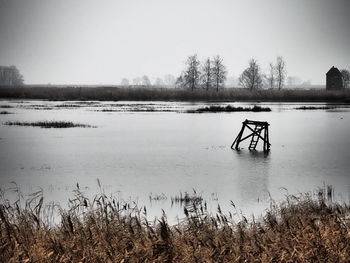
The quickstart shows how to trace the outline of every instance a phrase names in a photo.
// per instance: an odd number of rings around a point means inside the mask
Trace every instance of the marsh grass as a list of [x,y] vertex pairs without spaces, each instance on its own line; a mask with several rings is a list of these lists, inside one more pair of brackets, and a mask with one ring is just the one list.
[[6,111],[0,111],[0,115],[14,114],[12,112]]
[[75,123],[68,121],[47,121],[29,122],[9,121],[4,123],[5,125],[14,126],[27,126],[45,128],[77,128],[75,127],[82,128],[96,128],[96,126],[88,125],[87,124]]
[[202,113],[211,112],[215,113],[220,112],[270,112],[271,110],[271,108],[267,107],[263,107],[254,105],[253,107],[236,107],[229,105],[225,106],[213,106],[205,107],[194,110],[191,110],[187,112],[190,113]]
[[[288,196],[285,202],[278,204],[272,202],[271,206],[261,218],[248,220],[244,217],[237,222],[230,212],[227,216],[218,208],[217,214],[211,214],[206,211],[201,212],[196,199],[181,194],[178,201],[192,203],[194,211],[184,215],[184,220],[176,225],[169,225],[165,214],[151,223],[146,218],[146,207],[140,209],[133,203],[126,203],[112,196],[108,196],[102,191],[92,199],[87,198],[77,185],[73,198],[70,198],[67,210],[53,205],[45,208],[41,190],[34,194],[25,202],[22,197],[12,203],[1,195],[0,216],[0,262],[149,262],[348,262],[350,255],[350,207],[345,204],[328,203],[322,198],[314,200],[309,196]],[[60,223],[52,223],[52,216],[54,209],[60,218]]]
[[294,101],[299,102],[325,102],[329,101],[340,102],[350,102],[350,90],[346,89],[339,91],[328,91],[325,89],[314,89],[310,90],[302,89],[268,89],[250,90],[242,88],[226,88],[218,91],[199,89],[192,91],[186,89],[174,88],[165,88],[154,86],[151,87],[139,86],[53,86],[33,86],[12,87],[0,86],[0,98],[13,99],[39,99],[61,101],[130,101],[210,101],[214,102],[237,101],[267,101],[290,102]]
[[294,109],[299,110],[326,110],[335,109],[338,107],[332,106],[322,106],[318,107],[312,106],[300,106],[302,107],[297,107]]

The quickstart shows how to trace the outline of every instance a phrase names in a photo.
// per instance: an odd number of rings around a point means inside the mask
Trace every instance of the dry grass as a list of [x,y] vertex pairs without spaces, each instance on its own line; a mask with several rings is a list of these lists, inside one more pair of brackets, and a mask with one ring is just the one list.
[[[102,193],[90,201],[77,188],[75,196],[69,203],[69,209],[65,210],[59,209],[61,222],[57,225],[50,223],[50,207],[44,207],[40,192],[34,194],[32,199],[21,205],[21,200],[11,204],[6,200],[2,200],[0,208],[0,262],[145,262],[349,262],[350,254],[350,238],[349,205],[328,204],[322,196],[319,200],[313,200],[306,196],[298,198],[291,195],[282,205],[272,205],[263,218],[249,221],[243,217],[241,221],[235,222],[231,214],[224,215],[218,207],[217,215],[211,215],[198,203],[192,206],[197,212],[187,214],[186,219],[176,226],[169,225],[165,216],[151,224],[145,219],[146,209],[139,209],[134,205],[121,202]],[[191,198],[187,198],[189,203]]]
[[220,112],[270,112],[271,110],[271,108],[267,107],[263,107],[254,105],[253,107],[236,107],[229,105],[225,106],[213,106],[205,107],[194,110],[188,111],[188,113],[204,113],[211,112],[215,113]]
[[35,86],[12,87],[8,87],[4,86],[0,87],[0,98],[13,99],[36,99],[57,100],[61,101],[70,100],[83,100],[87,101],[91,100],[108,101],[180,101],[208,101],[219,102],[226,101],[275,101],[288,102],[292,101],[301,102],[350,102],[350,89],[338,91],[328,91],[324,89],[314,89],[310,90],[296,89],[284,89],[280,90],[274,89],[263,89],[251,91],[243,88],[230,88],[222,89],[218,91],[199,89],[193,91],[182,89],[155,87],[129,86],[127,87],[117,86]]
[[68,121],[47,121],[29,122],[9,121],[4,123],[5,125],[14,126],[27,126],[45,128],[72,128],[76,127],[83,128],[93,128],[96,126],[86,125],[88,124],[75,123]]

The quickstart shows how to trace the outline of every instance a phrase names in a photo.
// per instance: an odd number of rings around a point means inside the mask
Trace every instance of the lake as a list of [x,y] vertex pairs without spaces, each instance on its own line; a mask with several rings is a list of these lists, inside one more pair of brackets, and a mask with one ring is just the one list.
[[[209,210],[215,212],[218,203],[223,211],[232,210],[231,200],[244,215],[259,214],[267,208],[271,199],[278,201],[283,200],[286,194],[313,193],[320,187],[333,185],[336,200],[349,202],[350,184],[350,105],[332,104],[329,110],[295,110],[301,106],[328,106],[321,103],[221,103],[227,105],[250,107],[257,105],[271,108],[272,112],[246,112],[193,114],[186,111],[213,104],[207,103],[148,102],[62,102],[40,101],[13,101],[1,100],[0,110],[15,113],[0,115],[0,185],[2,189],[12,188],[14,181],[25,195],[37,191],[41,186],[46,202],[54,201],[65,207],[77,184],[90,197],[100,191],[97,180],[101,182],[103,192],[117,196],[121,200],[133,201],[140,206],[146,206],[151,219],[165,211],[171,221],[184,217],[183,208],[171,202],[171,198],[186,192],[193,194],[194,189],[207,202]],[[258,144],[257,151],[248,151],[249,141],[242,142],[242,151],[235,151],[230,148],[245,119],[267,121],[270,125],[271,151],[267,154],[262,151],[262,145]],[[35,127],[6,126],[5,121],[39,121],[44,120],[71,121],[97,126],[93,128],[46,129]],[[4,195],[11,195],[11,190]]]

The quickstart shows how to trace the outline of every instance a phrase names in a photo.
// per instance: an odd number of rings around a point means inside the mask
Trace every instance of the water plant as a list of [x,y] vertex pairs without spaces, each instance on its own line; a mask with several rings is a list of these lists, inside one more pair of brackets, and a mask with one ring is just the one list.
[[205,107],[194,110],[187,111],[190,113],[194,113],[214,112],[270,112],[271,110],[271,108],[267,107],[263,107],[254,105],[253,107],[236,107],[229,105],[225,106],[213,106]]
[[[41,190],[35,193],[26,201],[20,198],[12,203],[5,198],[2,190],[0,196],[0,262],[148,262],[348,262],[350,255],[350,205],[329,203],[324,198],[314,199],[307,195],[288,196],[282,204],[273,203],[262,217],[249,219],[244,217],[236,222],[230,213],[225,215],[218,206],[217,214],[211,214],[205,211],[201,212],[199,206],[192,206],[196,211],[184,215],[184,220],[175,225],[170,225],[165,214],[151,223],[145,216],[146,208],[140,209],[133,203],[127,203],[115,197],[106,195],[103,191],[91,199],[87,198],[77,185],[73,198],[70,198],[67,210],[53,205],[45,207]],[[49,220],[54,209],[58,214],[60,221],[55,223]],[[177,200],[192,201],[186,194]]]
[[70,121],[47,121],[27,122],[13,121],[9,121],[4,123],[5,125],[14,126],[28,126],[44,128],[71,128],[75,127],[86,128],[95,128],[96,126],[89,125],[85,124],[78,123],[74,123]]

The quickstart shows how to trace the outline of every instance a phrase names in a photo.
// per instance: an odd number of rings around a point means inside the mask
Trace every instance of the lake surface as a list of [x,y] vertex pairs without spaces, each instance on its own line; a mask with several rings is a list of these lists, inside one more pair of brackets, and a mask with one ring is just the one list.
[[[193,189],[207,201],[209,210],[215,212],[218,202],[223,210],[232,210],[231,199],[244,215],[259,214],[267,207],[271,197],[276,201],[283,200],[286,194],[310,193],[325,185],[332,185],[335,190],[335,198],[349,203],[350,183],[350,106],[337,104],[333,110],[295,110],[301,106],[325,106],[325,104],[275,103],[221,103],[247,107],[258,105],[272,108],[271,112],[247,112],[191,114],[185,112],[210,104],[205,103],[149,102],[89,102],[9,101],[2,100],[0,104],[0,111],[6,110],[15,114],[0,115],[0,185],[2,189],[10,188],[14,180],[25,195],[42,188],[47,202],[54,201],[64,206],[78,183],[85,193],[91,196],[100,191],[97,182],[98,178],[105,192],[121,199],[134,201],[140,206],[146,205],[150,218],[161,215],[163,208],[171,221],[184,216],[182,207],[171,204],[171,198],[185,192],[193,193]],[[270,123],[270,134],[271,150],[267,155],[262,152],[262,144],[258,145],[256,153],[248,150],[249,141],[243,142],[241,152],[230,148],[245,119],[265,121]],[[6,126],[5,121],[39,121],[44,120],[70,121],[93,125],[98,128],[45,129],[34,127]],[[161,194],[162,200],[149,200]]]

